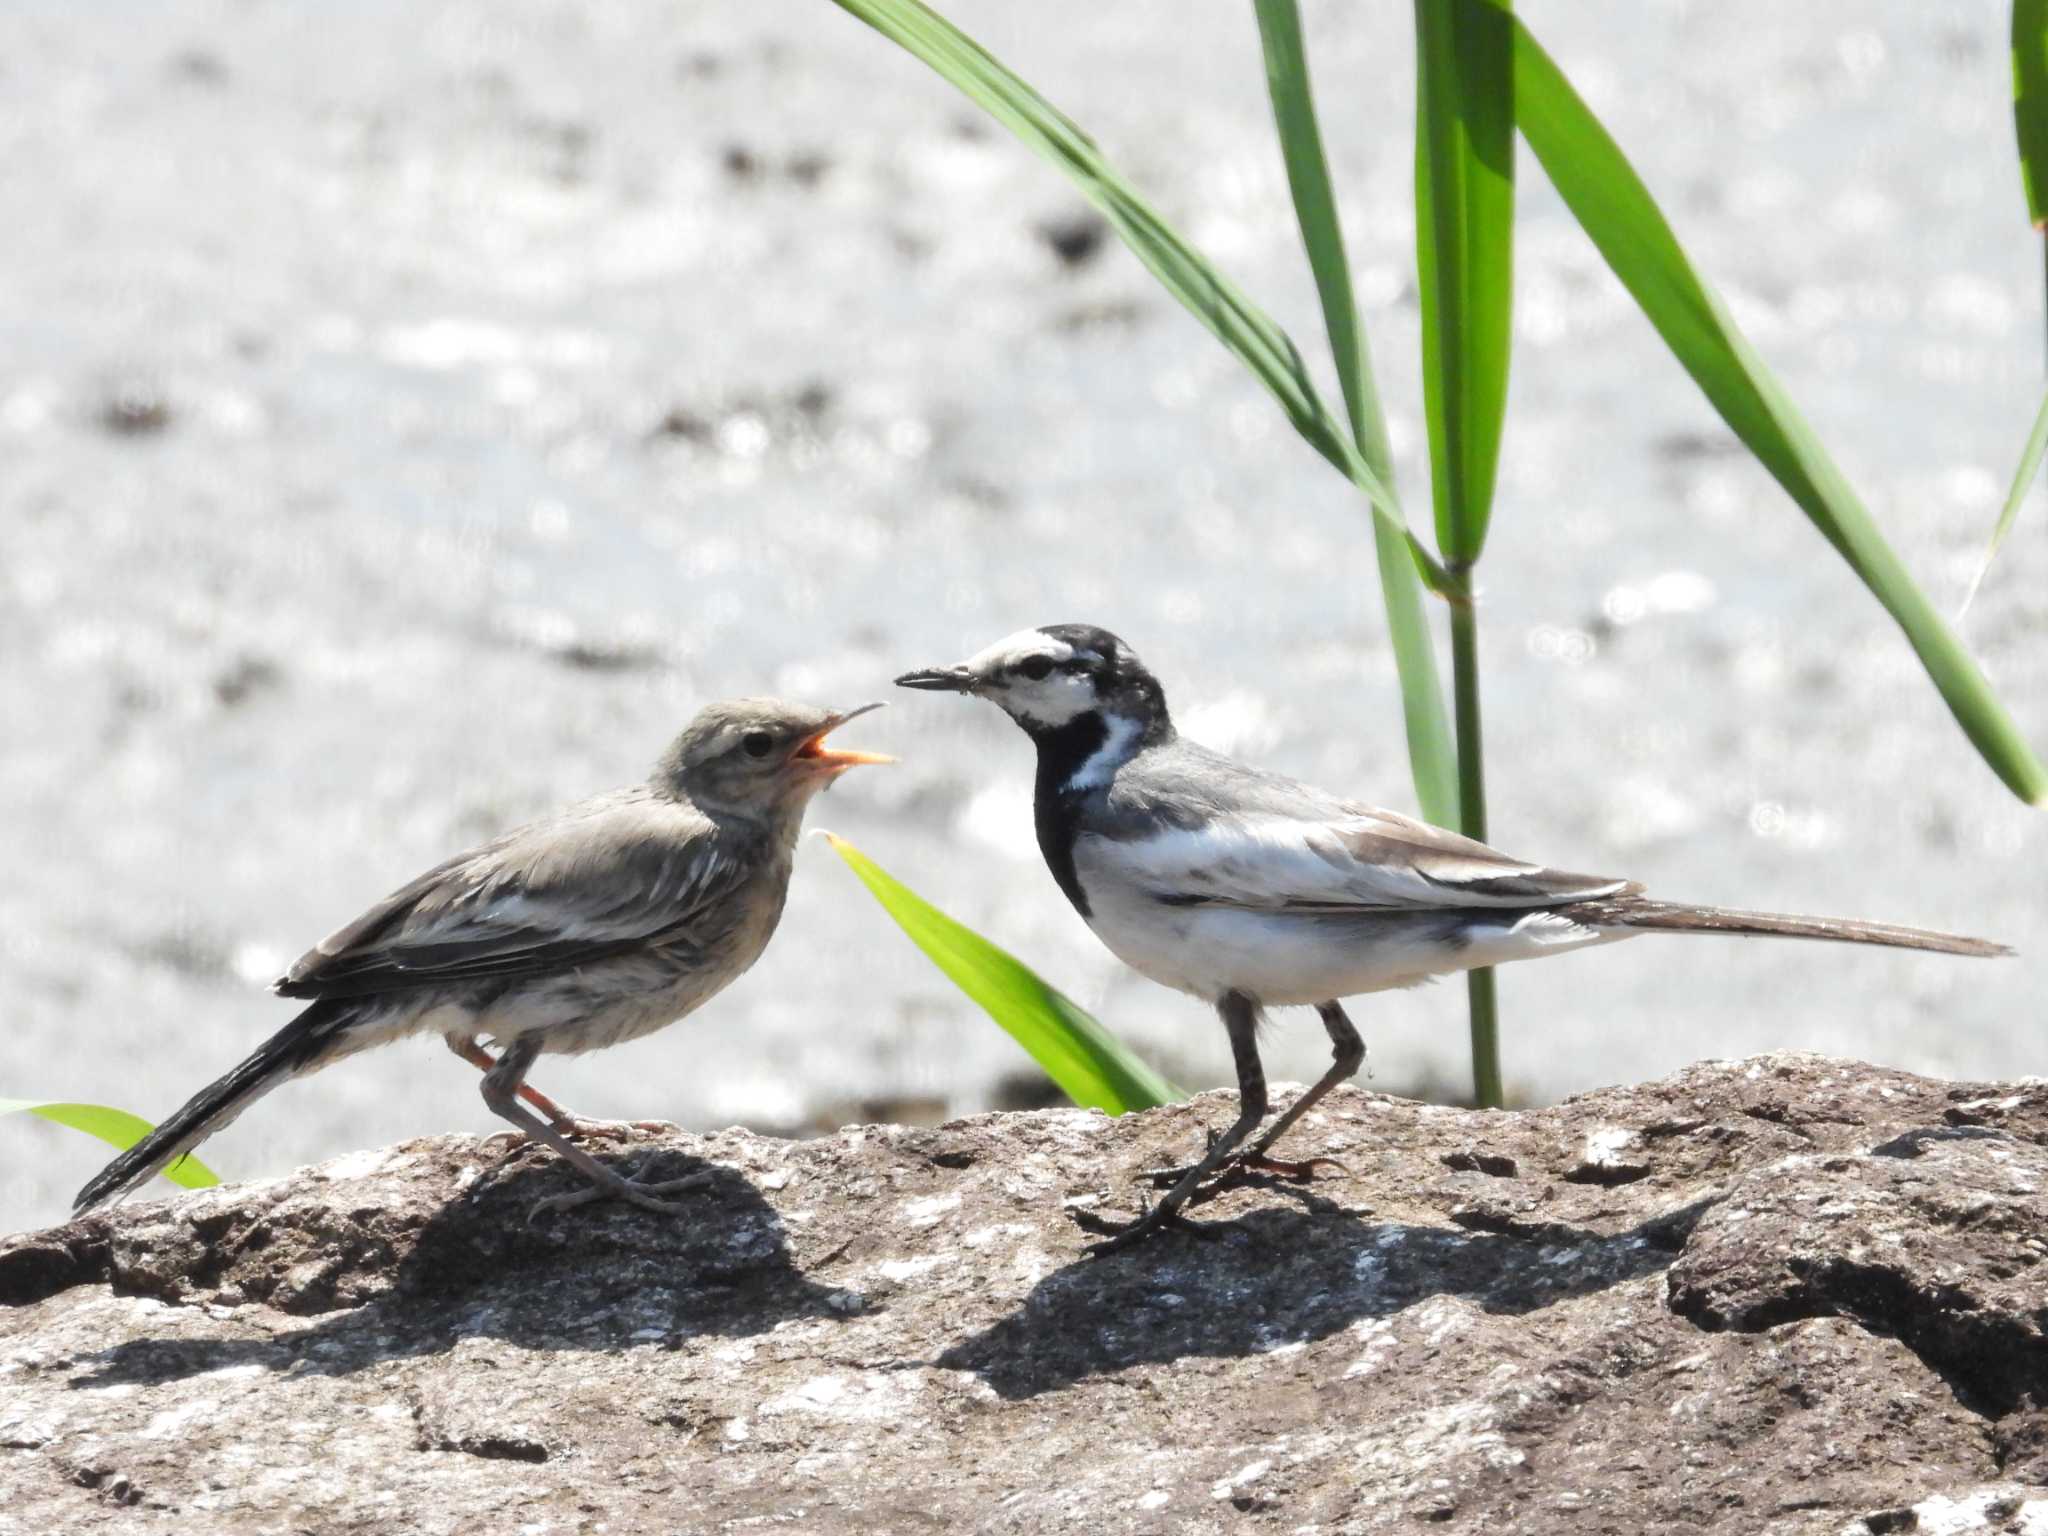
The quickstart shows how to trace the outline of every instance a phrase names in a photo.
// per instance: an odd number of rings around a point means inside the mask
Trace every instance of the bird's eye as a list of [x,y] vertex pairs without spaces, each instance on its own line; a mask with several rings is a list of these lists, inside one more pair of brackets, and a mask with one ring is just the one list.
[[773,739],[769,732],[763,731],[754,731],[746,734],[742,739],[741,745],[748,755],[755,758],[765,758],[773,748]]
[[1042,655],[1036,655],[1024,659],[1018,666],[1019,672],[1025,677],[1032,680],[1041,680],[1049,676],[1053,668],[1052,658]]

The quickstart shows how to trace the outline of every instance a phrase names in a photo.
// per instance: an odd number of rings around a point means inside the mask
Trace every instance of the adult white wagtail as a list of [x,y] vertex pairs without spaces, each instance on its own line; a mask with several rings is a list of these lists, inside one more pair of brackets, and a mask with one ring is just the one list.
[[[89,1182],[74,1202],[80,1214],[125,1194],[207,1138],[284,1080],[403,1036],[438,1032],[455,1053],[484,1071],[484,1103],[528,1136],[555,1149],[591,1181],[591,1189],[541,1202],[535,1212],[615,1195],[657,1212],[680,1209],[660,1198],[696,1182],[640,1183],[598,1162],[570,1138],[622,1129],[573,1117],[523,1080],[542,1052],[578,1053],[641,1037],[690,1013],[748,970],[769,943],[783,909],[800,822],[811,798],[851,766],[892,761],[883,755],[825,748],[829,732],[879,703],[842,713],[771,699],[743,699],[706,706],[673,741],[645,783],[587,800],[446,861],[393,893],[299,959],[272,990],[312,1004],[238,1066],[202,1091]],[[494,1061],[478,1037],[501,1048]]]
[[[1310,1165],[1275,1163],[1266,1154],[1294,1123],[1363,1062],[1364,1047],[1339,998],[1422,983],[1440,975],[1663,931],[1761,934],[1879,944],[1982,957],[2010,953],[1994,942],[1867,922],[1727,910],[1649,900],[1635,882],[1570,873],[1523,862],[1442,829],[1234,761],[1177,736],[1161,685],[1121,639],[1091,625],[1065,624],[1016,633],[960,664],[901,675],[902,687],[973,694],[998,704],[1037,745],[1035,816],[1038,845],[1059,887],[1107,948],[1140,973],[1216,1006],[1233,1048],[1241,1099],[1240,1116],[1149,1213],[1096,1251],[1128,1243],[1166,1224],[1226,1161],[1301,1175]],[[1268,1098],[1255,1038],[1264,1006],[1315,1005],[1333,1044],[1333,1064],[1244,1154],[1237,1151],[1265,1119]]]

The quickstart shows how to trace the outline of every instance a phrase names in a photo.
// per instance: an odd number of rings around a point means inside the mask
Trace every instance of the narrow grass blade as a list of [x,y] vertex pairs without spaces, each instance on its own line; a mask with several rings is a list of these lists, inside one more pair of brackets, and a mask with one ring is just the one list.
[[2048,775],[1975,663],[1913,581],[1823,446],[1690,260],[1631,164],[1533,37],[1518,20],[1515,24],[1515,90],[1518,127],[1567,205],[1676,357],[1724,419],[1899,624],[1961,727],[1990,767],[2023,801],[2048,804]]
[[[118,1150],[126,1150],[155,1129],[151,1123],[131,1113],[103,1105],[76,1102],[0,1099],[0,1115],[27,1112],[100,1138]],[[197,1158],[186,1155],[162,1171],[164,1177],[181,1186],[196,1189],[218,1185],[220,1177]]]
[[[1506,11],[1466,0],[1415,0],[1417,99],[1415,191],[1424,393],[1438,547],[1452,572],[1463,576],[1479,559],[1488,529],[1505,414],[1511,339],[1514,192],[1514,86],[1512,18]],[[1487,824],[1476,621],[1469,606],[1451,612],[1460,831],[1484,841]],[[1495,979],[1483,968],[1468,975],[1468,1007],[1475,1102],[1499,1108],[1503,1101]]]
[[1405,544],[1427,584],[1448,595],[1458,591],[1434,556],[1407,529],[1392,491],[1321,399],[1291,338],[1157,213],[1079,127],[975,42],[918,0],[834,0],[843,9],[917,57],[979,105],[1021,141],[1062,170],[1152,274],[1244,364],[1276,400],[1299,435],[1366,493],[1379,523]]
[[2004,505],[1994,528],[1987,550],[1958,611],[1958,620],[1967,612],[1992,564],[1999,548],[2014,522],[2028,490],[2037,476],[2048,441],[2048,395],[2044,395]]
[[2015,129],[2023,184],[2030,218],[2037,229],[2048,227],[2048,0],[2014,0],[2011,10]]
[[1506,402],[1510,345],[1514,195],[1514,38],[1512,17],[1503,9],[1469,0],[1415,0],[1418,73],[1416,195],[1418,257],[1423,339],[1423,373],[1438,548],[1454,572],[1479,558],[1489,522]]
[[1376,522],[1373,533],[1383,601],[1399,681],[1411,777],[1423,819],[1447,828],[1456,826],[1458,812],[1455,747],[1447,717],[1422,589],[1403,544]]
[[913,942],[964,992],[1012,1035],[1076,1104],[1116,1114],[1153,1107],[1186,1097],[1086,1012],[1007,953],[919,897],[846,840],[826,832],[829,841]]
[[[1391,491],[1395,485],[1392,455],[1364,332],[1358,319],[1338,213],[1312,94],[1299,11],[1295,0],[1257,0],[1256,9],[1271,102],[1297,219],[1316,286],[1354,440],[1370,468]],[[1383,600],[1400,683],[1412,780],[1425,819],[1452,826],[1457,815],[1455,753],[1419,580],[1405,546],[1376,521],[1374,531]]]
[[1392,457],[1365,337],[1359,324],[1336,203],[1315,108],[1296,0],[1256,0],[1255,11],[1260,33],[1270,99],[1297,219],[1315,282],[1354,437],[1371,467],[1392,487]]

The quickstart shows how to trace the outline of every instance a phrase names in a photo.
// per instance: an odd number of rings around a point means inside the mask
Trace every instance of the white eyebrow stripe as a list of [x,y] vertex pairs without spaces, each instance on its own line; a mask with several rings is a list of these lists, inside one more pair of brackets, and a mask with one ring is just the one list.
[[1071,659],[1076,653],[1073,645],[1035,629],[1027,629],[1009,635],[991,644],[969,659],[965,666],[978,674],[1006,669],[1032,655],[1046,655],[1057,665]]

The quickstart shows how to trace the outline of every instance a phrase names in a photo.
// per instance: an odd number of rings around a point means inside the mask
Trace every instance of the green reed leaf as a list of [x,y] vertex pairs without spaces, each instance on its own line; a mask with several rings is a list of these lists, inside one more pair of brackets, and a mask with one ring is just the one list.
[[2014,0],[2011,13],[2015,131],[2029,216],[2037,229],[2048,227],[2048,0]]
[[1958,611],[1958,620],[1967,611],[1991,567],[1999,548],[2013,524],[2028,491],[2037,476],[2048,442],[2048,395],[2044,395],[2018,465],[2004,505],[1994,527],[1986,552]]
[[1023,143],[1060,169],[1153,275],[1245,365],[1275,399],[1299,435],[1366,494],[1380,527],[1406,546],[1425,582],[1448,595],[1458,590],[1438,561],[1406,526],[1391,489],[1321,399],[1293,340],[1159,214],[1077,125],[970,38],[918,0],[834,0],[840,7],[917,57],[979,105]]
[[[1392,456],[1364,333],[1358,319],[1335,199],[1314,103],[1296,0],[1255,0],[1268,86],[1297,220],[1318,293],[1354,441],[1370,468],[1391,491],[1395,485]],[[1401,691],[1411,774],[1424,818],[1442,825],[1454,825],[1457,812],[1455,753],[1420,583],[1404,545],[1376,520],[1374,530],[1380,582]]]
[[1438,548],[1454,571],[1479,559],[1490,517],[1506,404],[1510,349],[1514,199],[1514,32],[1507,11],[1468,0],[1415,0],[1417,63],[1416,207],[1424,388]]
[[1005,951],[931,905],[842,838],[827,832],[826,838],[910,939],[964,992],[1020,1043],[1074,1103],[1116,1114],[1153,1107],[1186,1097],[1085,1011]]
[[[96,1104],[61,1101],[0,1099],[0,1114],[28,1113],[94,1136],[120,1150],[126,1150],[154,1130],[153,1124],[127,1111]],[[187,1155],[163,1170],[164,1177],[186,1188],[207,1188],[221,1183],[218,1175],[197,1158]]]
[[2048,804],[2048,775],[1978,667],[1910,576],[1831,457],[1680,245],[1656,203],[1615,142],[1522,23],[1514,22],[1516,115],[1520,131],[1574,216],[1708,400],[1901,627],[1956,720],[1988,765],[2023,801]]

